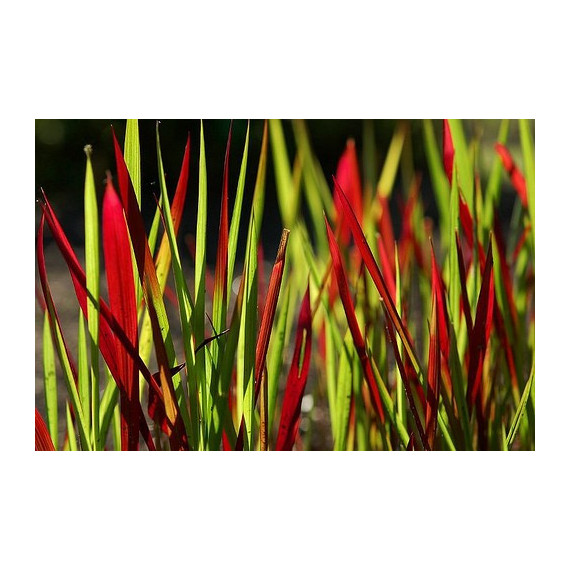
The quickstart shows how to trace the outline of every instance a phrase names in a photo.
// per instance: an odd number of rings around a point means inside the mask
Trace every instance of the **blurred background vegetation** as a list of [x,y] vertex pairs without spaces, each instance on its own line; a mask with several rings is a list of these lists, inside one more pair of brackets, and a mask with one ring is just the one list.
[[[35,126],[35,167],[36,195],[42,187],[52,202],[71,240],[80,247],[83,243],[83,190],[85,171],[84,145],[89,144],[93,147],[93,165],[98,191],[102,194],[107,169],[114,175],[115,167],[111,128],[115,129],[119,143],[124,142],[126,119],[83,119],[79,120],[37,119]],[[375,186],[397,121],[393,120],[308,120],[307,124],[314,151],[321,163],[324,174],[331,183],[337,164],[348,139],[353,138],[362,165],[363,133],[365,128],[373,130],[375,141],[375,167],[361,172],[363,184]],[[172,197],[178,177],[186,139],[189,133],[191,142],[191,167],[187,201],[181,229],[182,235],[194,233],[196,217],[200,120],[165,120],[160,123],[161,146],[169,191]],[[217,236],[224,155],[231,120],[204,120],[208,183],[208,228]],[[149,224],[155,209],[154,194],[158,195],[156,148],[156,120],[139,120],[142,160],[142,210]],[[423,148],[421,120],[409,120],[411,136],[406,139],[402,160],[412,164],[415,170],[423,173],[422,189],[427,215],[437,223],[437,215]],[[266,187],[266,203],[262,228],[262,239],[267,257],[271,257],[281,235],[281,224],[275,190],[272,159],[269,151]],[[464,126],[468,139],[475,134],[480,140],[479,162],[484,185],[494,153],[493,147],[499,128],[499,120],[464,120]],[[250,143],[244,207],[249,208],[255,179],[263,129],[263,120],[251,120]],[[235,193],[248,120],[234,120],[230,161],[230,204]],[[505,220],[509,218],[515,193],[504,176],[500,211]],[[522,165],[517,121],[511,121],[508,145],[517,164]],[[398,197],[407,192],[407,181],[400,176],[396,181],[392,205],[397,215]],[[290,121],[283,121],[290,157],[294,158],[295,146]],[[217,238],[209,242],[208,260],[214,262]],[[434,125],[441,144],[441,120],[435,120]],[[396,232],[398,216],[394,215]]]

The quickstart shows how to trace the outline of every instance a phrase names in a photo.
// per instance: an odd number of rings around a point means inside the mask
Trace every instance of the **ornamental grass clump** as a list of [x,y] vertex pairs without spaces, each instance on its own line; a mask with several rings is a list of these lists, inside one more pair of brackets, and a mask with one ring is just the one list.
[[[313,430],[326,430],[324,438],[334,450],[441,450],[534,449],[534,150],[529,120],[518,121],[523,163],[517,165],[507,144],[510,121],[500,122],[490,170],[482,176],[479,166],[481,139],[467,140],[461,120],[441,121],[441,147],[432,120],[421,121],[421,138],[437,212],[438,225],[426,216],[421,174],[414,169],[411,123],[398,121],[383,160],[379,162],[372,122],[364,121],[362,159],[353,139],[348,140],[335,173],[324,173],[304,121],[292,121],[295,158],[291,159],[282,122],[274,119],[265,123],[253,188],[246,188],[249,142],[249,123],[235,193],[229,179],[229,160],[232,149],[231,125],[225,153],[215,266],[206,263],[208,188],[204,131],[200,129],[197,220],[192,250],[194,270],[186,276],[182,267],[179,232],[190,178],[190,138],[186,145],[174,196],[167,189],[158,128],[156,138],[159,190],[152,224],[147,232],[141,213],[141,158],[137,120],[128,120],[123,148],[113,132],[116,170],[108,173],[102,198],[98,196],[91,163],[92,148],[86,146],[85,207],[85,267],[80,262],[45,192],[41,194],[37,257],[44,319],[43,338],[45,418],[36,410],[36,449],[311,450]],[[50,288],[44,250],[46,224],[69,270],[79,311],[77,355],[71,353]],[[269,278],[264,275],[260,241],[269,153],[271,158],[283,231]],[[170,296],[180,326],[182,351],[177,353],[165,304],[169,275],[175,284]],[[517,193],[507,233],[498,212],[501,195],[508,184]],[[235,272],[240,226],[248,226],[242,272]],[[61,438],[58,403],[65,389],[65,430]],[[251,209],[244,213],[244,193],[251,195]],[[101,280],[106,279],[107,299],[101,297]],[[395,186],[399,173],[404,184],[399,192]],[[151,351],[158,370],[150,371]]]

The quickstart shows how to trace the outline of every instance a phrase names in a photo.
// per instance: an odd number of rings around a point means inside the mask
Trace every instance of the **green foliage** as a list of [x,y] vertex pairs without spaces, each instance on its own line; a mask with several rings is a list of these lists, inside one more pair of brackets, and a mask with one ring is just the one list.
[[[355,148],[358,161],[341,160],[335,174],[324,171],[305,122],[273,119],[265,124],[254,184],[249,185],[250,125],[237,147],[241,150],[240,171],[232,174],[226,157],[220,221],[208,219],[212,188],[205,167],[224,160],[208,150],[208,140],[201,128],[197,172],[191,177],[189,140],[174,195],[168,187],[157,125],[156,144],[160,196],[148,234],[140,218],[142,164],[137,120],[127,120],[124,150],[117,147],[117,180],[128,236],[128,258],[133,262],[138,320],[138,345],[133,346],[119,323],[123,322],[101,296],[100,243],[104,221],[88,148],[85,181],[85,272],[75,257],[47,197],[43,202],[37,249],[43,304],[43,370],[47,431],[56,449],[125,449],[124,429],[140,404],[139,424],[126,426],[138,433],[141,448],[190,450],[312,448],[312,433],[318,428],[332,450],[439,450],[534,449],[534,145],[530,120],[518,121],[520,141],[514,139],[512,120],[484,124],[488,137],[480,138],[481,126],[455,119],[446,123],[424,119],[416,130],[410,121],[398,121],[383,149],[369,120],[363,123],[363,148]],[[79,307],[77,366],[67,344],[50,289],[43,247],[45,221],[70,270]],[[275,185],[278,209],[286,231],[268,284],[260,256],[267,178]],[[193,264],[188,272],[181,252],[179,231],[187,189],[198,198]],[[429,170],[423,175],[434,196],[438,224],[427,218],[428,199],[414,171],[414,152],[420,147]],[[126,360],[139,376],[138,402],[127,402],[128,387],[120,372]],[[504,218],[498,218],[502,194],[517,192],[506,240]],[[216,263],[205,256],[214,226],[218,230]],[[171,317],[179,321],[182,351],[176,352]],[[176,302],[166,309],[165,298],[170,278],[174,284]],[[237,256],[241,236],[245,243],[243,266]],[[292,157],[285,141],[295,141]],[[391,219],[399,203],[401,217]],[[154,361],[159,372],[148,370]]]

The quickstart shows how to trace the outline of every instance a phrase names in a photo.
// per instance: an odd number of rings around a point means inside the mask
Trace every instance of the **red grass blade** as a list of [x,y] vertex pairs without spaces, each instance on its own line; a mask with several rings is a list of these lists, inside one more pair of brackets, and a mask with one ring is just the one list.
[[437,318],[440,344],[442,352],[447,361],[449,358],[449,352],[450,348],[449,343],[449,320],[445,298],[445,289],[441,272],[437,264],[433,244],[430,239],[432,254],[432,287],[436,296]]
[[452,185],[453,167],[454,155],[455,153],[450,130],[449,124],[447,119],[443,119],[443,157],[444,167],[450,186]]
[[466,319],[468,335],[471,335],[473,328],[473,324],[467,289],[466,276],[466,270],[461,245],[459,235],[457,229],[455,230],[456,246],[458,258],[459,278],[460,278],[463,312]]
[[[350,139],[347,143],[346,147],[338,163],[336,175],[339,186],[343,188],[350,200],[358,220],[362,224],[362,190],[359,169],[354,140]],[[350,228],[347,222],[344,218],[343,210],[340,198],[335,186],[334,201],[337,217],[336,224],[338,229],[340,242],[346,246],[350,238]]]
[[174,389],[166,348],[162,336],[157,311],[155,304],[163,304],[161,289],[157,278],[156,271],[146,236],[142,217],[121,148],[113,130],[113,136],[120,194],[137,266],[143,287],[143,291],[151,322],[157,362],[159,367],[160,381],[167,416],[172,428],[170,436],[171,450],[187,448],[187,440]]
[[505,170],[509,176],[511,183],[519,196],[524,207],[528,209],[528,201],[526,181],[524,177],[512,158],[511,154],[505,146],[499,143],[495,143],[495,150],[500,157]]
[[284,228],[281,238],[276,258],[269,281],[267,297],[263,311],[256,348],[255,375],[255,402],[257,402],[261,381],[261,377],[264,369],[267,352],[281,286],[285,263],[285,258],[290,230]]
[[40,413],[35,408],[35,451],[56,451],[50,436],[49,431]]
[[469,359],[468,382],[468,401],[471,408],[475,403],[475,401],[480,391],[482,379],[483,363],[492,323],[494,298],[492,244],[490,239],[485,265],[481,288],[477,304],[476,317],[472,333],[469,338]]
[[420,370],[419,362],[416,356],[409,333],[403,324],[401,319],[396,310],[395,304],[368,244],[361,227],[351,206],[349,201],[341,188],[335,180],[335,187],[343,206],[344,212],[350,226],[353,237],[356,244],[361,253],[362,257],[369,272],[381,297],[384,301],[389,317],[397,331],[401,339],[415,370]]
[[[255,372],[254,401],[254,405],[257,403],[263,374],[268,347],[283,275],[285,261],[285,257],[290,230],[284,228],[281,238],[276,258],[270,278],[267,296],[258,335],[256,347]],[[245,424],[242,416],[236,443],[235,450],[243,450],[243,440]]]
[[[190,136],[188,135],[187,141],[178,182],[170,210],[174,229],[174,235],[177,237],[184,208],[187,190],[189,175],[190,145]],[[162,237],[159,249],[155,257],[157,274],[166,274],[170,268],[172,254],[170,248],[168,237],[166,231]],[[156,200],[158,206],[158,198]]]
[[[402,378],[405,393],[423,446],[427,450],[431,449],[430,447],[415,404],[412,388],[408,371],[416,373],[413,369],[409,370],[402,361],[398,348],[393,326],[390,320],[385,303],[382,303],[386,316],[386,321],[390,343],[392,344],[396,362]],[[418,394],[420,398],[422,393],[421,388]]]
[[460,192],[459,195],[459,201],[460,217],[461,225],[464,231],[465,236],[470,250],[474,249],[473,248],[474,239],[473,220],[467,204]]
[[[38,235],[38,261],[40,277],[42,281],[42,287],[47,287],[47,278],[45,270],[45,260],[43,254],[43,220],[45,219],[68,267],[80,307],[86,318],[87,312],[87,297],[86,276],[57,218],[44,194],[45,203],[41,203],[43,214]],[[150,373],[125,334],[114,318],[107,304],[101,299],[99,299],[101,315],[99,336],[100,351],[114,378],[118,379],[118,387],[120,391],[125,390],[125,386],[121,383],[118,365],[118,361],[115,351],[115,335],[120,340],[124,347],[135,361],[138,369],[147,381],[151,390],[157,390],[162,401],[162,396]],[[154,445],[148,427],[141,410],[141,432],[149,448],[154,450]]]
[[[48,316],[51,322],[52,315],[60,330],[63,331],[50,289],[47,274],[43,242],[44,223],[46,218],[44,213],[41,218],[38,231],[37,248],[38,270],[42,291],[45,302],[46,310],[48,310]],[[68,347],[62,332],[63,342],[72,373],[76,386],[78,385],[77,376],[77,369],[71,353]]]
[[335,239],[327,219],[325,215],[325,221],[330,251],[339,293],[347,319],[355,347],[361,363],[366,382],[372,395],[372,400],[374,408],[379,417],[381,422],[384,423],[384,414],[378,389],[371,365],[366,351],[365,342],[358,323],[353,302],[351,297],[339,247]]
[[[103,245],[110,306],[113,315],[126,334],[134,349],[138,350],[137,310],[131,259],[130,243],[122,206],[110,179],[108,179],[103,202]],[[138,372],[135,367],[133,360],[120,342],[116,340],[116,353],[119,360],[119,369],[125,389],[120,395],[121,427],[121,450],[138,450],[139,394]]]
[[[294,352],[291,366],[286,385],[276,445],[276,451],[291,451],[297,436],[300,421],[301,405],[309,371],[311,352],[311,346],[312,322],[310,302],[310,289],[308,285],[300,310]],[[304,343],[304,351],[302,365],[299,361]]]

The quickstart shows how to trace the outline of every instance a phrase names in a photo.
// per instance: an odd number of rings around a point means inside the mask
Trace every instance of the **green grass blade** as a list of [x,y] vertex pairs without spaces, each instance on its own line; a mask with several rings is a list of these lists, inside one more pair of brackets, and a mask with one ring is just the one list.
[[98,208],[95,184],[91,159],[91,147],[87,146],[85,150],[87,158],[84,194],[85,239],[86,282],[89,293],[87,297],[87,316],[89,356],[89,372],[91,396],[91,416],[92,424],[91,429],[93,446],[99,439],[99,400],[100,396],[99,373],[99,306],[100,284],[100,253]]
[[[176,290],[184,350],[188,373],[192,378],[194,374],[195,353],[191,322],[194,308],[193,304],[182,269],[181,260],[176,239],[176,230],[168,196],[161,151],[159,132],[157,122],[156,137],[158,166],[163,218],[170,251],[170,255],[164,255],[164,259],[169,258],[172,266]],[[183,386],[179,375],[174,375],[172,379],[177,399],[187,433],[190,432],[191,443],[194,450],[197,443],[198,423],[197,408],[191,407],[193,414],[189,415]],[[164,290],[168,270],[165,266],[162,273],[157,275],[162,290]],[[177,365],[175,360],[173,366]],[[167,261],[165,265],[170,265]]]
[[75,411],[79,429],[79,433],[81,440],[82,448],[89,451],[91,447],[88,428],[89,424],[84,413],[76,384],[76,376],[75,371],[72,367],[67,347],[60,324],[47,279],[43,241],[44,241],[43,234],[45,217],[45,213],[41,219],[38,233],[37,250],[38,266],[44,298],[49,316],[49,320],[56,349],[64,375],[65,383]]
[[[331,423],[331,430],[333,434],[337,434],[337,409],[336,405],[337,395],[337,374],[340,364],[337,364],[337,353],[333,336],[332,327],[334,326],[330,319],[325,318],[323,324],[325,331],[325,349],[326,357],[325,364],[326,386],[327,395],[329,410],[329,415]],[[314,312],[318,311],[318,305],[315,303]]]
[[[196,345],[200,344],[204,339],[205,300],[206,290],[205,284],[207,215],[207,173],[203,123],[201,121],[199,166],[198,212],[197,217],[196,238],[195,275],[195,309],[193,313],[193,328]],[[205,351],[199,351],[196,356],[196,372],[200,389],[202,412],[202,429],[206,430],[210,423],[210,411],[207,405],[209,400],[208,396],[209,392],[207,385],[205,364]],[[207,441],[207,434],[204,430],[202,442]]]
[[533,386],[535,374],[535,369],[534,358],[530,374],[514,417],[507,438],[507,447],[511,449],[520,426],[522,418],[525,413],[529,395]]
[[384,198],[389,198],[392,192],[398,169],[405,139],[409,128],[407,122],[402,121],[398,123],[392,137],[391,141],[377,187],[377,194]]
[[370,358],[374,375],[377,383],[384,408],[390,421],[395,428],[403,447],[407,446],[410,437],[406,428],[402,422],[387,388],[385,383],[380,374],[380,372],[374,358]]
[[69,404],[70,403],[66,402],[66,423],[68,435],[68,439],[69,451],[77,451],[78,449],[77,444],[77,440],[72,418]]
[[162,206],[162,200],[160,197],[153,219],[149,233],[148,241],[151,254],[154,255],[155,250],[158,236],[158,232],[160,225],[160,209]]
[[257,237],[255,233],[255,220],[252,212],[249,231],[246,262],[244,271],[246,279],[243,299],[237,360],[238,364],[237,377],[237,419],[243,417],[244,427],[244,434],[243,441],[245,450],[252,450],[253,435],[255,366],[257,327]]
[[[105,444],[113,415],[118,402],[119,390],[107,366],[105,366],[107,381],[101,400],[99,414],[100,429],[99,434],[98,449],[104,449]],[[119,449],[120,447],[120,435],[119,437]]]
[[524,166],[525,179],[527,187],[528,207],[532,225],[532,231],[534,236],[535,220],[535,170],[534,143],[532,137],[529,120],[527,119],[519,119],[519,126]]
[[282,126],[280,119],[271,119],[269,122],[269,131],[271,142],[275,173],[277,196],[282,219],[285,227],[293,228],[297,214],[299,202],[299,188],[295,189],[293,182],[293,178]]
[[291,286],[288,284],[284,293],[284,298],[280,306],[279,314],[274,333],[272,336],[270,348],[268,355],[268,363],[267,367],[268,373],[268,423],[270,432],[274,421],[277,396],[283,361],[284,346],[289,343],[289,338],[287,334],[287,320],[291,298]]
[[[498,205],[502,173],[503,169],[500,156],[495,152],[485,193],[485,200],[483,221],[484,223],[484,232],[487,233],[493,226],[494,208]],[[503,119],[500,124],[499,131],[496,142],[506,145],[510,121],[507,119]]]
[[[78,390],[81,403],[88,426],[91,420],[91,407],[90,386],[89,367],[87,345],[87,341],[85,331],[85,323],[82,311],[79,308],[78,335]],[[91,431],[91,440],[93,441]]]
[[465,199],[472,215],[474,212],[474,189],[473,166],[469,154],[467,145],[461,120],[457,119],[449,119],[449,125],[455,151],[455,166],[457,169],[457,175],[459,188]]
[[[228,305],[231,298],[231,292],[239,231],[241,217],[248,157],[249,139],[250,127],[248,122],[246,136],[240,169],[237,188],[228,237],[228,257],[227,280],[227,299]],[[260,171],[265,172],[265,165],[267,146],[267,129],[265,125],[260,158],[258,176]]]
[[44,381],[44,391],[46,407],[47,423],[50,435],[55,448],[58,449],[58,410],[57,387],[55,356],[52,338],[50,328],[47,310],[44,314],[43,337],[43,359]]
[[[459,261],[457,251],[453,246],[456,242],[456,232],[459,232],[460,225],[459,212],[459,194],[456,171],[456,168],[454,164],[450,201],[449,205],[450,219],[450,232],[448,240],[449,247],[448,252],[449,281],[448,285],[449,305],[449,316],[451,325],[457,330],[459,330],[460,324],[460,307],[461,285],[459,269]],[[470,308],[465,309],[470,311]]]
[[127,119],[124,147],[124,152],[125,160],[133,185],[139,208],[141,204],[141,161],[138,119]]
[[[131,179],[139,210],[141,209],[141,160],[138,119],[127,119],[124,146],[124,156],[126,165]],[[135,286],[135,293],[138,305],[140,306],[142,295],[142,290],[140,282],[137,277],[136,262],[133,252],[133,271]]]
[[336,428],[333,430],[334,440],[334,450],[346,450],[351,399],[352,395],[353,384],[352,380],[353,364],[355,359],[354,348],[350,330],[347,330],[344,341],[339,360],[337,379],[335,408],[336,416],[334,424]]
[[305,194],[305,199],[308,206],[315,235],[318,246],[318,251],[325,256],[328,248],[326,234],[322,221],[322,213],[323,209],[332,216],[333,209],[333,203],[329,187],[324,178],[318,174],[318,163],[311,149],[308,132],[304,121],[296,119],[293,123],[293,129],[299,153],[299,157],[303,175]]
[[113,408],[112,423],[112,437],[114,448],[117,452],[121,450],[120,414],[120,409],[118,405]]
[[449,191],[450,193],[449,183],[446,176],[432,121],[429,119],[422,120],[424,149],[436,200],[440,217],[440,232],[442,237],[443,245],[447,244],[449,228]]

